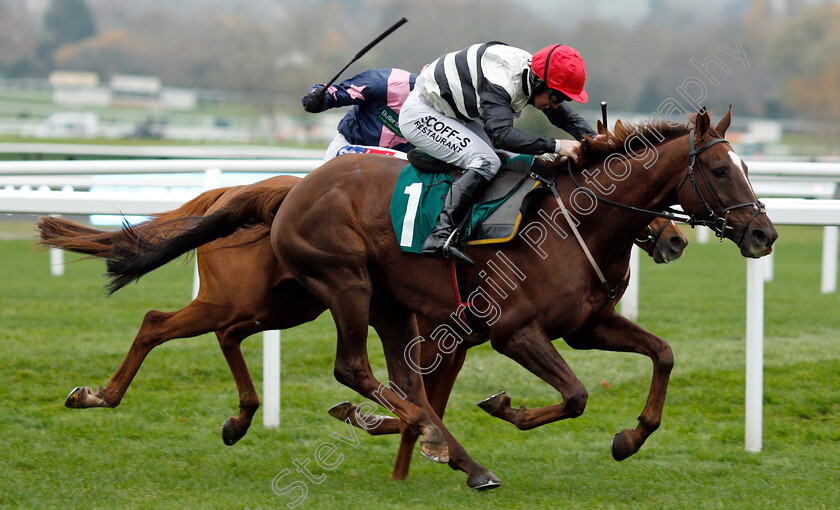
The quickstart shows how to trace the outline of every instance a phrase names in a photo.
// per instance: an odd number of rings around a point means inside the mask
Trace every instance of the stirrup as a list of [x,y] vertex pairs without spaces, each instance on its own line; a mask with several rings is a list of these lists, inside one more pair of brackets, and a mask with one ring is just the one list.
[[444,243],[440,249],[441,252],[445,258],[449,258],[450,254],[450,248],[458,231],[458,228],[453,228],[449,235],[447,237]]
[[472,258],[471,258],[463,252],[456,246],[452,242],[455,235],[459,231],[455,230],[449,236],[441,249],[443,256],[447,258],[454,258],[466,264],[470,267],[474,267],[475,263]]

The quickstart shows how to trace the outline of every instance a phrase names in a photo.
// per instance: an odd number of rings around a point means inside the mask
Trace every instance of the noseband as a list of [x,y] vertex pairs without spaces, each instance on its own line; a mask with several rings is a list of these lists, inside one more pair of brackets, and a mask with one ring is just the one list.
[[[690,160],[686,173],[675,190],[678,194],[684,183],[688,180],[704,207],[708,218],[699,218],[681,211],[670,208],[663,212],[653,211],[619,203],[597,195],[591,190],[580,185],[574,177],[571,160],[566,164],[572,183],[595,200],[620,208],[684,223],[693,226],[699,225],[708,227],[722,240],[727,230],[739,230],[728,225],[728,216],[731,211],[739,208],[752,206],[755,210],[747,222],[741,229],[736,244],[739,248],[744,239],[749,226],[758,215],[765,212],[765,205],[758,200],[726,207],[711,187],[703,169],[696,157],[710,147],[718,143],[729,143],[723,138],[715,138],[698,148],[694,147],[695,131],[693,128],[689,133],[689,152]],[[695,165],[697,171],[716,204],[721,209],[721,213],[716,213],[713,207],[704,196],[695,177]]]

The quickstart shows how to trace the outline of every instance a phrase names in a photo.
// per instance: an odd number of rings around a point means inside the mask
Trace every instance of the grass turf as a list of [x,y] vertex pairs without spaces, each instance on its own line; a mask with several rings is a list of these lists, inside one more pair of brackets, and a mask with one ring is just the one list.
[[[284,508],[302,495],[297,489],[278,495],[295,480],[309,490],[299,508],[371,507],[382,508],[710,508],[833,508],[840,499],[837,457],[840,452],[840,345],[840,295],[819,294],[821,230],[814,228],[782,228],[775,259],[775,279],[766,286],[764,433],[763,452],[754,455],[743,451],[745,264],[731,243],[688,246],[684,259],[664,268],[643,259],[639,324],[670,341],[676,359],[662,425],[635,456],[617,464],[609,455],[610,438],[622,428],[633,428],[647,396],[651,367],[648,358],[626,354],[570,350],[561,340],[554,343],[591,393],[584,416],[524,432],[486,415],[473,404],[502,388],[512,395],[513,405],[540,406],[558,402],[559,394],[520,367],[484,345],[471,350],[445,416],[449,428],[473,456],[502,479],[502,488],[478,494],[465,487],[465,475],[427,461],[416,451],[409,479],[397,483],[388,478],[396,452],[397,437],[357,435],[357,447],[333,436],[349,437],[346,427],[324,412],[335,402],[361,398],[332,379],[335,329],[328,315],[282,334],[282,413],[280,429],[263,429],[259,411],[248,435],[232,448],[222,445],[220,424],[238,409],[235,386],[213,335],[175,340],[152,351],[118,409],[66,409],[62,402],[72,387],[104,385],[124,356],[147,309],[175,310],[187,304],[191,288],[192,267],[173,263],[106,299],[102,261],[68,263],[64,277],[51,277],[46,252],[33,252],[30,240],[0,240],[0,324],[4,325],[0,363],[0,402],[6,410],[0,419],[0,508]],[[250,338],[242,344],[259,392],[262,355],[260,338]],[[328,472],[314,464],[315,451],[327,441],[338,447],[328,461],[339,464]],[[369,348],[377,377],[387,379],[379,342],[372,337]],[[318,484],[295,470],[305,461]]]

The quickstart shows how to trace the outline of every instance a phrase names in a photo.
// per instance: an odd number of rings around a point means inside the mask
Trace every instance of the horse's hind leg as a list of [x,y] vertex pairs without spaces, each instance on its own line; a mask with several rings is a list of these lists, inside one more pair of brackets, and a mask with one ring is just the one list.
[[[452,353],[442,353],[434,342],[424,342],[420,344],[421,350],[420,359],[417,365],[425,367],[437,363],[435,370],[430,373],[423,375],[424,386],[428,400],[436,414],[442,419],[446,405],[457,375],[462,367],[466,354],[466,349],[460,347]],[[366,415],[358,406],[348,401],[344,401],[331,407],[327,413],[340,421],[347,421],[352,425],[363,430],[371,435],[401,434],[400,419],[391,417]],[[408,464],[403,470],[407,474]],[[409,462],[411,453],[409,448],[408,458]],[[394,478],[403,480],[404,476]]]
[[[353,389],[363,396],[380,402],[405,421],[410,426],[421,428],[424,435],[430,436],[432,442],[445,443],[440,431],[432,424],[424,411],[417,404],[406,399],[405,390],[413,397],[418,389],[417,385],[405,388],[398,387],[394,388],[381,384],[374,376],[370,366],[367,354],[367,330],[369,319],[369,292],[350,292],[341,292],[340,302],[333,303],[330,308],[337,327],[338,341],[334,374],[338,381]],[[422,391],[422,381],[418,387]]]
[[331,407],[328,411],[329,415],[341,421],[347,422],[356,427],[362,429],[369,434],[374,436],[381,435],[397,434],[400,433],[400,418],[381,416],[374,416],[362,412],[359,406],[348,401],[344,401]]
[[[453,353],[439,353],[438,344],[431,342],[422,342],[419,366],[426,367],[431,366],[435,362],[436,356],[440,356],[440,362],[432,372],[423,375],[423,382],[430,405],[439,418],[443,419],[447,403],[457,376],[463,366],[467,349],[459,346]],[[407,477],[414,447],[418,437],[411,429],[404,427],[401,433],[401,439],[397,457],[392,475],[393,479],[401,480]],[[450,463],[468,465],[470,461],[450,459]]]
[[[390,377],[399,388],[409,395],[415,395],[415,403],[423,407],[427,416],[443,435],[446,444],[439,445],[429,441],[427,437],[421,438],[421,452],[429,458],[438,462],[446,462],[454,469],[468,473],[467,486],[480,490],[494,488],[500,485],[499,479],[486,468],[474,461],[446,428],[427,399],[421,374],[409,367],[408,360],[419,366],[415,352],[406,353],[405,349],[418,334],[415,316],[393,301],[385,299],[376,301],[378,305],[371,312],[371,322],[381,337]],[[404,431],[397,463],[392,477],[399,479],[407,474],[410,453],[416,440],[416,431],[407,426],[408,431]],[[441,372],[443,394],[441,399],[444,403],[454,380],[454,374],[449,381],[446,372],[448,368],[455,368],[455,375],[464,357],[450,356],[451,366],[440,366],[435,370]],[[409,360],[405,357],[411,355],[414,359]]]
[[254,415],[261,404],[241,350],[241,343],[243,339],[250,335],[262,330],[259,321],[250,320],[246,322],[237,324],[221,332],[216,332],[220,346],[236,383],[239,397],[239,415],[235,417],[231,416],[222,426],[222,434],[223,442],[229,446],[233,445],[247,433]]
[[[333,405],[328,411],[329,415],[341,421],[345,421],[371,435],[404,434],[397,460],[397,467],[392,475],[393,479],[404,479],[407,475],[412,451],[418,437],[409,429],[401,426],[400,418],[387,417],[382,415],[374,416],[363,413],[358,406],[348,401]],[[424,384],[428,400],[439,417],[442,417],[442,412],[452,386],[446,389],[443,404],[439,407],[435,405],[435,389],[439,386],[438,382],[441,378],[442,366],[438,366],[436,370],[429,374],[423,376]],[[421,356],[418,366],[430,366],[436,361],[437,345],[431,342],[422,342],[421,347]],[[453,355],[441,355],[442,360],[440,364],[445,366]],[[456,374],[463,362],[463,355],[454,373]],[[407,437],[413,437],[409,444],[405,443]],[[454,384],[454,375],[451,383]]]
[[640,353],[649,356],[653,362],[652,382],[644,409],[638,419],[639,423],[635,430],[625,429],[614,436],[611,449],[613,457],[617,460],[622,460],[636,453],[648,437],[660,426],[670,373],[674,363],[673,354],[667,342],[650,333],[617,313],[613,313],[603,321],[566,338],[567,343],[572,347],[578,349],[598,349],[603,350]]
[[104,388],[100,387],[95,393],[89,387],[78,387],[71,391],[64,403],[67,408],[107,407],[112,408],[118,406],[120,402],[148,353],[155,347],[175,338],[191,337],[216,330],[216,323],[212,318],[213,314],[206,303],[194,301],[183,309],[168,313],[152,310],[145,315],[143,322],[123,362]]
[[[389,370],[396,384],[392,387],[380,384],[371,371],[367,350],[368,327],[371,323],[371,301],[374,289],[370,271],[372,260],[367,248],[370,237],[361,227],[359,210],[351,197],[352,183],[349,188],[337,185],[319,191],[318,197],[308,197],[307,191],[289,194],[289,201],[279,208],[272,225],[271,242],[275,253],[283,266],[287,268],[300,283],[330,309],[336,326],[338,339],[334,372],[336,379],[365,397],[379,402],[422,435],[421,451],[442,461],[449,460],[449,446],[457,444],[431,409],[425,395],[421,375],[408,368],[403,351],[417,335],[417,325],[413,315],[404,310],[389,321],[388,332],[380,334]],[[386,302],[398,306],[392,296],[384,296]],[[325,173],[315,173],[314,184]],[[304,212],[298,202],[308,204]],[[332,221],[324,221],[325,214]]]
[[[391,477],[396,480],[404,480],[408,475],[413,450],[419,435],[411,428],[402,425],[398,418],[384,417],[359,416],[359,407],[349,402],[343,402],[332,407],[329,411],[330,415],[342,421],[346,421],[372,435],[401,434],[401,439],[395,465]],[[459,346],[453,353],[440,353],[437,344],[432,342],[422,342],[420,359],[417,364],[424,367],[434,365],[437,355],[441,358],[435,370],[423,376],[423,381],[428,400],[435,413],[442,419],[456,378],[465,360],[467,349]],[[450,463],[468,465],[469,461],[452,460],[450,457]],[[480,473],[482,468],[473,468],[473,472]],[[486,482],[484,488],[490,488],[491,482]]]
[[[349,289],[345,286],[330,307],[337,325],[339,339],[335,367],[336,379],[358,392],[363,396],[377,401],[386,407],[422,436],[421,451],[428,457],[439,462],[448,462],[450,458],[450,446],[460,448],[431,409],[426,399],[421,375],[407,367],[404,351],[410,340],[417,337],[417,328],[413,314],[402,309],[394,301],[386,312],[371,310],[370,303],[371,292],[362,286]],[[373,374],[368,361],[366,341],[368,323],[372,323],[379,333],[392,381],[387,385],[380,383]],[[350,277],[338,281],[351,282]],[[333,275],[337,278],[341,272],[335,271]],[[341,289],[339,284],[331,288]]]
[[274,329],[286,329],[313,320],[324,311],[325,307],[313,296],[302,288],[299,283],[288,277],[280,280],[268,294],[258,300],[259,294],[255,292],[252,296],[256,304],[253,309],[237,308],[237,315],[242,320],[223,331],[216,331],[220,346],[236,383],[239,396],[239,415],[235,417],[231,416],[222,426],[222,437],[225,444],[229,446],[234,444],[247,433],[255,413],[261,404],[241,350],[241,342],[247,337],[262,331]]

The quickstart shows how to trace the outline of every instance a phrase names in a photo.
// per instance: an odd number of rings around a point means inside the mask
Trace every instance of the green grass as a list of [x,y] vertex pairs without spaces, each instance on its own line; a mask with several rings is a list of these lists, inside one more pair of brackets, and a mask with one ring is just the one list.
[[[327,407],[344,399],[361,399],[333,379],[334,329],[329,316],[282,334],[282,427],[263,429],[259,411],[250,433],[232,448],[222,445],[220,424],[238,408],[234,383],[213,336],[173,341],[152,351],[118,409],[67,410],[62,402],[72,387],[104,385],[122,359],[147,309],[173,310],[188,303],[193,269],[173,263],[109,298],[105,298],[102,261],[70,263],[63,277],[50,277],[46,252],[33,252],[30,240],[0,240],[0,324],[4,325],[0,363],[0,402],[5,410],[0,420],[0,508],[285,508],[298,494],[276,495],[271,482],[285,468],[292,473],[279,482],[278,490],[295,480],[305,481],[309,494],[299,508],[761,508],[835,508],[840,500],[838,461],[840,454],[840,313],[840,295],[819,294],[821,230],[813,228],[783,228],[777,247],[774,280],[766,285],[764,441],[761,454],[744,452],[744,365],[745,263],[731,243],[689,246],[684,259],[664,268],[642,260],[641,325],[670,341],[676,360],[662,425],[637,455],[617,464],[609,455],[610,437],[624,427],[632,427],[643,406],[650,379],[650,360],[636,355],[571,350],[560,341],[555,344],[591,393],[584,416],[525,432],[485,415],[474,403],[502,388],[511,393],[514,405],[540,406],[558,402],[558,393],[485,345],[472,350],[454,392],[445,421],[473,456],[502,479],[503,487],[485,494],[467,489],[464,475],[423,459],[416,451],[410,477],[402,483],[389,480],[398,438],[359,435],[357,448],[333,439],[331,433],[347,435],[345,426],[326,415]],[[313,474],[327,477],[317,485],[296,472],[294,461],[305,461],[326,440],[336,444],[344,460],[331,472],[309,463]],[[242,344],[259,391],[262,355],[259,337]],[[377,377],[386,378],[379,342],[372,338],[370,350]]]

